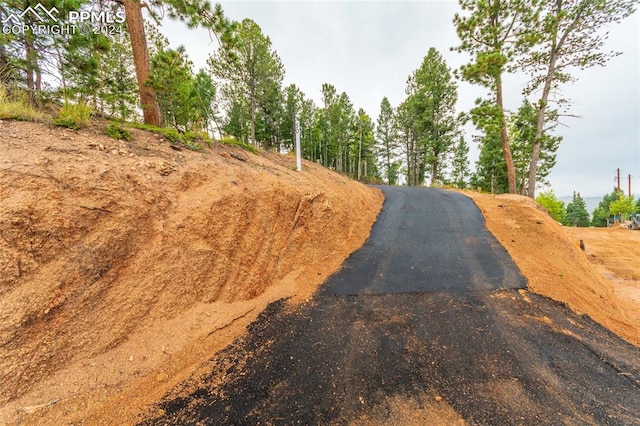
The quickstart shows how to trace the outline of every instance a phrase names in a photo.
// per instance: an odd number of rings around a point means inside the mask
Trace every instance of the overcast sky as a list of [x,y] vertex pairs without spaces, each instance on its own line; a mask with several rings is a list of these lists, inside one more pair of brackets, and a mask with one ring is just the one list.
[[[387,96],[394,107],[404,100],[406,78],[419,66],[430,47],[438,49],[452,69],[466,63],[466,56],[448,50],[459,43],[452,20],[459,7],[455,1],[223,1],[222,5],[227,17],[239,21],[245,18],[253,19],[270,38],[285,67],[285,85],[294,83],[319,106],[321,85],[328,82],[348,94],[356,109],[362,107],[376,121],[382,97]],[[611,27],[608,49],[624,52],[603,68],[595,68],[582,72],[578,82],[565,87],[564,94],[573,100],[572,113],[582,118],[566,118],[556,133],[565,137],[558,151],[557,164],[550,176],[552,187],[559,196],[569,195],[575,190],[586,196],[601,196],[613,189],[615,170],[621,168],[626,193],[626,175],[632,174],[632,192],[640,195],[640,13],[636,13],[622,23]],[[162,29],[173,46],[184,45],[196,68],[204,68],[208,57],[217,47],[204,30],[187,30],[179,23],[166,22]],[[460,81],[458,111],[469,111],[475,99],[487,93],[485,89]],[[505,100],[507,108],[514,110],[522,103],[521,89],[525,79],[516,76],[506,79]],[[477,159],[478,148],[472,142],[470,160],[473,165]],[[475,130],[470,124],[466,128],[469,134]],[[471,133],[465,138],[471,142]]]

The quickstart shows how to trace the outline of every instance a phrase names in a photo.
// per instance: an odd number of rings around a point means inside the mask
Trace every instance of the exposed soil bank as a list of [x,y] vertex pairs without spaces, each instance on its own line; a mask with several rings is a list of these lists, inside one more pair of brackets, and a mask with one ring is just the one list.
[[[638,305],[627,297],[621,297],[614,289],[613,275],[608,280],[598,271],[585,252],[581,251],[579,244],[579,235],[589,235],[593,237],[587,246],[595,245],[597,230],[565,228],[552,219],[543,208],[529,198],[515,195],[503,195],[497,196],[466,192],[476,203],[485,217],[487,227],[507,250],[521,271],[528,280],[528,290],[564,303],[576,312],[588,315],[593,319],[628,341],[636,345],[640,345],[640,318],[631,314],[632,309],[638,309]],[[602,262],[616,262],[615,258],[604,255]],[[638,231],[627,230],[627,238],[632,238]],[[633,250],[631,241],[626,243],[626,250]],[[639,265],[636,258],[636,271]]]
[[311,163],[304,163],[303,173],[295,172],[295,158],[268,154],[257,156],[234,147],[216,146],[203,152],[172,149],[162,137],[133,129],[131,142],[115,141],[94,130],[77,132],[32,123],[2,122],[0,126],[0,357],[0,423],[7,424],[22,416],[22,422],[66,423],[85,420],[90,423],[121,424],[134,417],[140,407],[158,397],[189,374],[193,367],[233,340],[269,302],[288,296],[304,301],[366,238],[383,202],[381,193]]

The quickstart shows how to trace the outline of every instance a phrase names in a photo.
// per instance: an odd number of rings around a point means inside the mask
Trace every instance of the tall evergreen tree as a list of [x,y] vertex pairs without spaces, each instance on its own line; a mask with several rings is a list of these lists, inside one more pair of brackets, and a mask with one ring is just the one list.
[[452,151],[455,139],[459,132],[460,119],[455,116],[455,105],[457,98],[457,88],[450,71],[440,54],[434,48],[430,48],[420,67],[408,77],[406,87],[407,99],[399,106],[397,118],[399,129],[404,138],[405,158],[407,165],[407,181],[409,185],[421,185],[424,181],[426,171],[430,171],[431,185],[443,179],[442,166],[446,158]]
[[[534,106],[525,100],[516,113],[508,119],[512,150],[516,175],[517,192],[522,195],[527,195],[530,189],[528,186],[529,166],[532,158],[536,135],[537,112]],[[544,184],[546,178],[556,163],[556,152],[563,137],[551,135],[551,131],[555,128],[555,121],[542,136],[538,153],[538,162],[536,182]],[[557,111],[547,111],[548,115],[557,116]]]
[[452,169],[451,176],[453,185],[461,189],[465,189],[468,184],[468,179],[470,175],[469,162],[468,157],[469,151],[469,147],[462,136],[460,138],[454,149],[452,164]]
[[[150,85],[146,84],[151,72],[150,59],[145,30],[142,8],[149,6],[139,0],[112,0],[123,6],[126,16],[127,28],[129,32],[139,92],[145,123],[159,126],[161,122],[160,108],[154,90]],[[203,26],[217,36],[222,45],[227,46],[232,45],[234,27],[225,17],[221,6],[217,3],[213,9],[208,0],[157,0],[153,5],[164,9],[171,18],[181,20],[191,27]]]
[[601,51],[609,33],[601,30],[631,15],[636,10],[637,0],[610,0],[604,1],[582,0],[573,1],[551,0],[540,0],[531,6],[537,6],[534,15],[527,26],[528,32],[525,42],[521,44],[517,69],[528,71],[531,76],[531,81],[524,94],[530,94],[538,90],[541,96],[536,104],[536,130],[528,174],[528,195],[535,198],[535,186],[539,176],[537,171],[544,147],[545,124],[548,118],[547,110],[550,102],[550,96],[553,92],[558,93],[560,85],[578,79],[572,69],[583,69],[598,65],[603,67],[616,53]]
[[296,119],[300,119],[304,101],[304,95],[300,89],[295,84],[291,84],[284,89],[284,108],[280,131],[282,135],[283,145],[289,150],[294,150],[295,135],[296,129],[295,127]]
[[361,107],[357,115],[357,122],[354,128],[355,132],[355,140],[358,142],[352,144],[350,166],[350,175],[358,180],[370,181],[379,179],[375,150],[374,123]]
[[109,36],[110,41],[109,48],[101,57],[100,74],[102,81],[99,90],[100,105],[98,110],[104,115],[110,117],[116,117],[121,120],[130,120],[135,118],[139,102],[137,86],[131,51],[131,47],[127,32],[113,34]]
[[[211,56],[208,61],[212,74],[223,82],[222,91],[229,101],[233,103],[235,108],[243,103],[237,101],[242,97],[246,98],[249,110],[249,142],[257,146],[256,127],[260,107],[267,105],[276,92],[280,92],[281,84],[284,74],[284,69],[279,57],[272,47],[270,38],[264,35],[258,25],[250,19],[245,19],[237,26],[237,43],[231,44],[221,44],[217,51]],[[267,145],[269,141],[262,141]]]
[[378,152],[384,166],[386,180],[388,185],[395,185],[397,182],[396,150],[398,149],[397,132],[394,121],[394,111],[387,97],[384,97],[381,102],[380,111],[377,122],[376,133],[378,144]]
[[513,61],[518,46],[526,39],[528,23],[533,19],[534,11],[531,0],[488,0],[484,1],[468,0],[458,0],[464,14],[456,14],[453,21],[462,44],[454,50],[468,53],[472,56],[471,62],[460,69],[463,79],[488,88],[491,92],[493,106],[491,110],[500,125],[500,139],[507,172],[509,193],[516,193],[516,176],[508,133],[504,103],[503,76]]
[[509,191],[507,169],[503,153],[501,137],[501,121],[495,104],[489,101],[485,101],[477,100],[476,107],[472,109],[471,116],[473,123],[485,134],[478,136],[474,136],[474,142],[478,143],[480,150],[479,158],[476,164],[476,171],[472,179],[473,187],[493,193],[505,193]]
[[194,82],[192,68],[192,64],[188,59],[184,47],[181,46],[177,49],[160,50],[152,59],[152,71],[147,80],[147,85],[154,90],[160,109],[162,121],[166,126],[170,126],[183,131],[190,130],[195,111]]
[[431,184],[435,184],[440,178],[442,173],[441,168],[444,159],[452,150],[454,143],[454,138],[458,135],[459,122],[455,114],[455,106],[457,99],[457,88],[450,71],[440,53],[434,48],[430,48],[419,69],[414,72],[409,88],[409,100],[412,114],[415,114],[415,129],[418,133],[419,142],[422,147],[424,167],[430,169],[431,179]]
[[581,227],[588,227],[590,223],[590,219],[589,214],[586,208],[586,204],[584,200],[579,193],[574,193],[573,198],[571,202],[567,205],[565,221],[564,224],[568,226]]

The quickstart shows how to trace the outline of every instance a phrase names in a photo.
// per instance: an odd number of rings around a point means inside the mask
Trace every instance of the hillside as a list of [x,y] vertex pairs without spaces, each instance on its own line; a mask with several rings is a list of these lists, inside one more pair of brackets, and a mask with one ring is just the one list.
[[[104,125],[78,132],[40,124],[0,121],[0,382],[0,424],[134,424],[140,413],[201,367],[209,358],[237,338],[271,301],[289,297],[292,304],[304,303],[349,254],[363,245],[383,203],[381,193],[314,164],[305,161],[303,173],[295,172],[295,158],[266,153],[255,155],[233,146],[215,145],[200,153],[169,145],[160,135],[133,129],[131,143],[103,137]],[[466,192],[480,208],[490,231],[498,238],[528,280],[528,290],[562,302],[574,310],[586,314],[633,344],[640,345],[640,299],[627,280],[623,292],[597,270],[593,263],[606,265],[608,273],[621,279],[628,262],[638,262],[638,257],[617,258],[618,266],[608,266],[615,253],[601,250],[598,233],[563,229],[529,198],[507,195],[495,196]],[[585,238],[587,254],[579,250],[576,238]],[[638,246],[635,233],[626,248]]]
[[[563,227],[550,217],[543,208],[528,197],[506,194],[498,196],[464,192],[476,202],[485,217],[487,227],[506,249],[528,281],[528,291],[533,292],[564,303],[574,311],[586,315],[633,344],[640,345],[640,304],[640,289],[633,293],[620,292],[622,283],[633,286],[634,282],[611,266],[623,262],[638,264],[640,257],[636,255],[638,238],[637,231],[623,230],[617,241],[618,253],[602,251],[602,258],[595,258],[591,248],[607,244],[606,239],[611,238],[610,232],[615,230]],[[598,262],[608,266],[617,273],[602,274],[596,266]],[[588,249],[586,253],[579,249],[579,239],[585,239]]]
[[159,135],[132,129],[132,142],[117,141],[102,135],[100,128],[77,132],[29,122],[0,122],[0,364],[0,424],[5,424],[18,413],[25,414],[55,403],[67,422],[95,415],[105,403],[117,403],[120,418],[130,418],[140,406],[160,396],[207,357],[230,342],[273,300],[291,296],[301,302],[365,240],[382,204],[382,194],[312,163],[305,163],[302,174],[295,171],[295,158],[270,154],[254,155],[236,147],[216,145],[202,153],[173,148]]

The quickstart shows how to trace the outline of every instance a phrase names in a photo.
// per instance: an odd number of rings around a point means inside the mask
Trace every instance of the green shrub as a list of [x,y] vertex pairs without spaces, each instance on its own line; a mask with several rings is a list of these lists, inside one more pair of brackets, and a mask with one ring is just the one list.
[[219,143],[226,145],[238,146],[247,151],[251,152],[255,154],[259,154],[258,153],[257,149],[253,146],[238,140],[235,137],[231,136],[223,136],[219,141]]
[[105,132],[106,135],[115,139],[127,141],[131,141],[131,136],[130,132],[117,125],[112,123],[110,124]]
[[72,104],[67,102],[60,110],[57,117],[54,121],[55,126],[65,127],[76,130],[89,125],[91,116],[91,108],[81,101],[80,103]]
[[20,98],[13,99],[9,96],[5,87],[0,84],[0,119],[9,119],[25,121],[44,121],[44,114],[43,114],[36,110],[24,99],[18,99]]
[[137,129],[145,130],[160,134],[164,136],[166,140],[173,144],[180,144],[191,150],[198,151],[203,149],[201,143],[209,144],[210,142],[206,134],[187,132],[180,132],[173,128],[164,128],[146,124],[136,123],[131,123],[130,126]]
[[558,200],[556,196],[552,190],[550,190],[545,192],[541,192],[535,199],[537,203],[544,207],[550,216],[555,220],[560,223],[564,223],[567,214],[564,202]]

